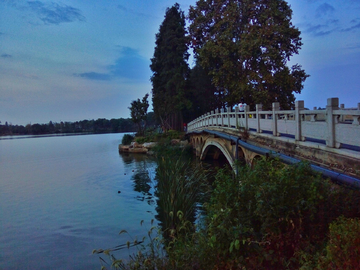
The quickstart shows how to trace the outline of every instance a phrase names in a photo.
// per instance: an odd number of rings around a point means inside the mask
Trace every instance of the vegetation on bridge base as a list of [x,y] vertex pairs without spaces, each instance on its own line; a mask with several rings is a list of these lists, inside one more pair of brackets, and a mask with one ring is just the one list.
[[[303,269],[358,269],[360,245],[360,191],[347,189],[324,180],[321,176],[313,173],[308,164],[302,163],[295,166],[287,166],[275,160],[261,159],[252,170],[248,167],[241,167],[237,177],[229,170],[222,169],[217,172],[216,178],[210,200],[204,205],[206,216],[195,226],[186,219],[179,207],[177,218],[177,224],[171,223],[171,233],[165,237],[152,238],[150,248],[142,250],[131,258],[129,266],[123,265],[121,269]],[[167,256],[159,256],[160,252],[152,249],[156,246],[165,248]],[[181,170],[174,170],[175,163],[172,167],[165,166],[162,170],[179,174]]]

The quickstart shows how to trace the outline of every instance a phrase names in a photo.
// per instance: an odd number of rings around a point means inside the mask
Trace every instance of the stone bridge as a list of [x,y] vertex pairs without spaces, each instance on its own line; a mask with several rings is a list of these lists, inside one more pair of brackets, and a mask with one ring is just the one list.
[[262,111],[262,105],[256,105],[256,111],[250,111],[247,105],[244,112],[239,112],[238,107],[233,111],[229,107],[226,112],[222,109],[210,112],[196,119],[189,123],[187,132],[197,156],[201,159],[210,158],[214,159],[225,158],[232,167],[236,160],[252,166],[260,156],[276,156],[285,163],[290,164],[296,163],[302,160],[306,160],[310,162],[313,169],[334,180],[355,186],[360,187],[360,102],[357,108],[345,109],[343,105],[339,106],[339,98],[329,98],[325,110],[305,110],[303,101],[296,101],[295,110],[279,110],[279,103],[272,103],[272,111]]

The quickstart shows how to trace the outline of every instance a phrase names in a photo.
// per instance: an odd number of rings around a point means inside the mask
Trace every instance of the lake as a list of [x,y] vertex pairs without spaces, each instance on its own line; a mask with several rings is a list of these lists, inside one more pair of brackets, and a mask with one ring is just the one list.
[[[99,255],[92,255],[92,249],[106,249],[125,243],[132,238],[127,235],[118,233],[123,229],[127,230],[131,237],[140,239],[147,234],[151,221],[156,215],[156,204],[152,195],[154,191],[153,179],[155,175],[156,163],[144,155],[120,155],[118,150],[123,134],[38,137],[0,137],[0,269],[6,270],[17,269],[101,269]],[[117,257],[124,258],[136,251],[135,247],[114,253]],[[139,226],[142,219],[146,226]]]

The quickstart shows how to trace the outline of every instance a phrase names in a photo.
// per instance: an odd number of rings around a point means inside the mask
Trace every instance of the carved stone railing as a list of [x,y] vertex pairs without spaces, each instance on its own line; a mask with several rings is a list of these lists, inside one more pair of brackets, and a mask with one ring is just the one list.
[[320,143],[332,148],[336,148],[349,147],[356,150],[360,150],[360,102],[356,109],[349,110],[343,108],[339,108],[339,98],[328,98],[326,109],[322,110],[306,110],[304,107],[304,101],[296,101],[295,110],[280,110],[278,102],[272,103],[272,111],[262,111],[262,104],[256,104],[256,111],[249,111],[249,106],[245,106],[245,111],[241,113],[236,105],[234,112],[229,107],[226,112],[222,109],[213,111],[199,117],[188,124],[188,132],[209,127],[225,127],[234,129],[238,129],[242,128],[251,132],[271,134],[276,137],[281,137],[281,136],[293,138],[297,141],[310,141]]

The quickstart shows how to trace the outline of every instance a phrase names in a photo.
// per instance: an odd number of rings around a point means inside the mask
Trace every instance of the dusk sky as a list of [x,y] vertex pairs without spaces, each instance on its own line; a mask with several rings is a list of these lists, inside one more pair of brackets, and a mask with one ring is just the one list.
[[[152,87],[150,81],[151,71],[149,67],[155,44],[155,37],[164,18],[166,8],[174,5],[175,1],[163,0],[86,0],[42,1],[0,0],[0,124],[8,123],[24,125],[28,124],[82,120],[86,119],[130,117],[129,107],[132,100],[143,97],[147,93],[151,94]],[[292,58],[290,64],[299,63],[311,77],[307,79],[301,95],[297,95],[297,100],[304,100],[306,108],[325,107],[327,98],[338,97],[345,107],[356,107],[360,100],[360,0],[292,0],[288,1],[293,11],[293,24],[300,29],[303,43],[300,53]],[[195,5],[196,0],[179,0],[180,7],[187,14],[190,5]]]

